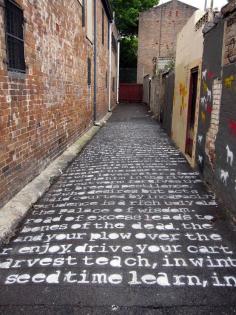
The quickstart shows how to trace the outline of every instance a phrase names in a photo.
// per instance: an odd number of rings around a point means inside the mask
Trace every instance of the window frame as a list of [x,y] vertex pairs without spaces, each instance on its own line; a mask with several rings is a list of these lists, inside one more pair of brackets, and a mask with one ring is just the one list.
[[[24,22],[24,11],[20,5],[13,0],[4,0],[4,4],[5,8],[4,17],[5,38],[6,51],[7,63],[7,67],[8,71],[13,72],[22,73],[26,73],[25,52],[25,45]],[[8,31],[8,3],[16,7],[21,12],[22,16],[22,38],[17,36],[16,36]],[[20,42],[22,46],[22,52],[21,50],[22,55],[20,63],[22,64],[22,67],[18,67],[16,68],[12,66],[11,65],[11,58],[9,52],[9,40],[12,39],[16,41],[16,42]],[[16,56],[14,53],[14,57]]]

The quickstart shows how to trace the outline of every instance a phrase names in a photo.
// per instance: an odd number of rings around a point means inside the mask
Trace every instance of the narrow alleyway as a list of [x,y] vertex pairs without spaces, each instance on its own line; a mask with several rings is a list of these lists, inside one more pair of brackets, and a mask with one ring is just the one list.
[[150,118],[144,105],[119,105],[110,120],[60,178],[32,209],[15,238],[0,250],[0,314],[177,314],[236,314],[236,252],[234,227],[224,217],[222,208],[217,206],[213,194],[207,192],[197,173],[192,170],[182,156],[174,147],[155,121]]

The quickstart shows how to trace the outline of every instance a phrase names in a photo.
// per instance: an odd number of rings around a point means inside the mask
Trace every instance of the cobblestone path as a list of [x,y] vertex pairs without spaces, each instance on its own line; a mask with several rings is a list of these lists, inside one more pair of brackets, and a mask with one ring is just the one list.
[[206,190],[197,173],[190,168],[184,158],[173,146],[158,124],[149,117],[144,105],[119,105],[109,122],[96,136],[60,178],[32,209],[22,226],[17,236],[7,245],[0,249],[0,314],[228,314],[235,314],[236,298],[236,239],[233,225],[224,217],[222,208],[217,205],[214,195]]

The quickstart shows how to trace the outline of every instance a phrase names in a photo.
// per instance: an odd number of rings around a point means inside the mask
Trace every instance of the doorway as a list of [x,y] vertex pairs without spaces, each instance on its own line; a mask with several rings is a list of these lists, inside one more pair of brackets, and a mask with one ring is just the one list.
[[191,157],[193,156],[193,151],[194,131],[195,121],[196,105],[198,86],[198,79],[199,71],[198,66],[197,68],[193,68],[191,71],[189,98],[188,108],[187,123],[186,144],[185,152]]

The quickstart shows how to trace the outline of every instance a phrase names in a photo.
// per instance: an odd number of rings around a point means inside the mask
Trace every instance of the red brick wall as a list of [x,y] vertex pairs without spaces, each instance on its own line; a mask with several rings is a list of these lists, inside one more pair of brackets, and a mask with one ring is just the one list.
[[[86,37],[86,27],[82,27],[82,9],[78,0],[71,0],[69,6],[67,0],[51,0],[29,1],[17,0],[18,4],[23,8],[26,21],[24,29],[25,33],[25,59],[27,68],[25,74],[7,72],[4,21],[4,8],[0,6],[0,141],[0,207],[40,172],[58,155],[93,123],[93,46]],[[107,92],[105,88],[105,73],[108,66],[108,46],[101,47],[100,41],[101,35],[101,28],[98,32],[99,47],[98,56],[99,67],[98,76],[98,117],[102,117],[106,114],[108,106],[107,101]],[[92,67],[92,83],[90,88],[87,84],[87,57],[91,57]],[[98,0],[98,27],[101,27],[101,2]],[[108,35],[106,26],[105,41]],[[107,25],[107,18],[105,14],[105,25]]]

